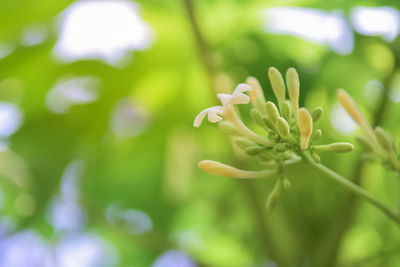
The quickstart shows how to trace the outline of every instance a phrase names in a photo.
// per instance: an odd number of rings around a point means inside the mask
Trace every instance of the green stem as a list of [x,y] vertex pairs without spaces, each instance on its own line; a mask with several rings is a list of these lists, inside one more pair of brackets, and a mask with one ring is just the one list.
[[321,164],[315,163],[308,155],[303,152],[299,152],[299,154],[305,162],[315,169],[325,174],[329,178],[335,182],[343,186],[349,190],[353,193],[365,199],[382,211],[386,215],[400,226],[400,215],[397,214],[384,204],[378,200],[369,193],[357,185],[353,183],[339,174],[335,172]]

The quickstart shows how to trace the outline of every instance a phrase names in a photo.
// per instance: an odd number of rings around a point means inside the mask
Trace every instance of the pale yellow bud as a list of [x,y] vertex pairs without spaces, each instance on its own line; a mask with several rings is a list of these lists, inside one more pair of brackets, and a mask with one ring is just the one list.
[[241,178],[245,179],[254,178],[268,178],[278,175],[278,170],[262,171],[247,171],[236,168],[216,161],[208,160],[201,160],[198,165],[200,168],[208,173],[221,176],[236,178]]
[[354,101],[346,91],[342,89],[338,89],[337,96],[339,101],[343,107],[349,114],[353,119],[356,123],[357,122],[371,140],[376,144],[378,144],[378,142],[373,130],[366,120],[362,115],[355,102]]
[[309,140],[311,136],[313,127],[312,117],[311,116],[307,109],[303,108],[300,108],[298,112],[298,123],[300,134],[300,145],[302,150],[306,150],[308,147]]
[[300,88],[300,83],[299,78],[297,72],[294,68],[289,68],[286,74],[286,81],[288,88],[289,97],[290,97],[292,103],[293,111],[296,118],[299,107],[299,97],[300,91],[299,86]]
[[257,103],[258,99],[260,99],[265,102],[265,98],[260,84],[256,78],[254,77],[248,77],[245,82],[253,88],[253,90],[249,91],[249,94],[251,102],[254,107],[257,107]]
[[337,92],[337,96],[339,101],[343,107],[349,114],[353,119],[355,122],[360,123],[363,119],[362,115],[353,99],[350,96],[345,90],[341,89],[340,88]]
[[286,91],[284,82],[283,78],[281,74],[276,68],[272,67],[270,67],[268,71],[268,73],[270,80],[271,85],[274,93],[278,101],[280,107],[285,99]]

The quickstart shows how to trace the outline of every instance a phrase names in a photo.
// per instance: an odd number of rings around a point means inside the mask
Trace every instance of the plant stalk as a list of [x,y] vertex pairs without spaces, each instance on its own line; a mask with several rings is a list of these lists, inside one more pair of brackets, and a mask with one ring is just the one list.
[[356,195],[361,197],[368,201],[383,212],[384,214],[395,222],[400,226],[400,215],[396,213],[389,208],[385,204],[378,200],[365,190],[360,187],[344,177],[323,165],[315,162],[307,155],[303,152],[299,152],[300,155],[305,162],[315,169],[325,174],[330,179],[346,188]]

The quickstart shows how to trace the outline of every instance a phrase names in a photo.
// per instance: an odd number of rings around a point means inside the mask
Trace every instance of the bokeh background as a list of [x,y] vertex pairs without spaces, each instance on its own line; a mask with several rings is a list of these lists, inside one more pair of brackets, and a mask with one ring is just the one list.
[[[229,92],[249,75],[259,78],[268,99],[273,99],[266,73],[269,66],[275,66],[284,73],[289,66],[297,68],[301,81],[301,104],[311,109],[321,105],[324,109],[323,119],[316,125],[323,130],[323,141],[353,141],[359,130],[337,103],[334,91],[344,87],[357,101],[371,123],[383,125],[394,137],[399,135],[400,90],[399,49],[400,14],[398,1],[301,0],[285,1],[237,0],[115,0],[111,1],[31,0],[0,0],[0,267],[93,267],[129,266],[182,267],[205,266],[400,266],[400,229],[376,209],[304,165],[293,166],[287,173],[293,184],[291,191],[284,192],[276,209],[268,214],[264,207],[266,198],[273,185],[273,180],[241,181],[208,175],[196,167],[200,159],[213,159],[250,169],[260,168],[248,158],[235,154],[228,139],[213,125],[206,122],[198,130],[191,126],[198,112],[218,102],[214,93]],[[322,162],[365,188],[392,208],[397,209],[399,192],[396,177],[378,165],[364,161],[358,147],[348,155],[322,154]],[[244,118],[248,118],[248,109],[243,107]]]

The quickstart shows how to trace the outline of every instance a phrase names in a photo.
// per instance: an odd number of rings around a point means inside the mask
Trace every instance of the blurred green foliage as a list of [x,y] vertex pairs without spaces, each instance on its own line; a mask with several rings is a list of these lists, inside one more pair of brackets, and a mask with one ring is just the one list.
[[[381,115],[375,114],[377,104],[366,97],[364,89],[369,80],[377,80],[389,88],[398,74],[398,41],[388,42],[379,37],[365,36],[355,33],[354,50],[350,55],[340,55],[323,46],[292,36],[268,34],[262,30],[259,14],[261,9],[276,6],[290,6],[314,8],[324,10],[342,10],[346,16],[355,5],[399,7],[398,1],[194,1],[196,19],[209,47],[216,71],[211,78],[204,65],[183,1],[140,0],[140,16],[154,29],[155,43],[147,50],[134,53],[132,62],[128,66],[117,68],[96,60],[83,60],[70,63],[61,63],[54,59],[51,52],[57,40],[57,32],[52,31],[58,14],[74,1],[12,1],[2,0],[0,5],[0,42],[16,45],[15,51],[0,60],[0,101],[18,104],[24,115],[22,127],[5,141],[10,148],[0,153],[1,189],[5,198],[1,214],[12,218],[17,224],[16,232],[26,228],[36,229],[49,240],[55,240],[56,233],[45,214],[52,197],[59,192],[62,175],[70,162],[77,159],[83,162],[84,168],[80,183],[81,203],[89,219],[84,231],[95,231],[115,246],[120,257],[119,266],[150,266],[163,252],[172,249],[185,251],[201,266],[273,266],[273,260],[281,266],[400,266],[400,229],[368,203],[355,199],[346,191],[305,166],[293,166],[288,172],[293,188],[284,194],[276,209],[271,214],[263,210],[264,202],[273,185],[272,181],[239,181],[208,175],[197,168],[197,161],[210,158],[233,164],[238,162],[251,168],[253,164],[247,159],[235,157],[228,139],[213,125],[204,124],[199,130],[192,128],[193,119],[198,112],[216,103],[215,89],[230,90],[249,75],[258,77],[269,100],[273,98],[265,71],[271,65],[283,71],[292,66],[298,70],[301,82],[301,101],[308,109],[323,105],[324,113],[318,125],[323,131],[323,142],[345,140],[354,143],[354,137],[339,132],[332,126],[330,111],[336,105],[335,92],[338,87],[344,88],[352,94],[370,120],[380,117],[381,125],[399,138],[399,104],[388,99]],[[357,182],[395,210],[399,192],[396,177],[377,164],[360,163],[360,148],[347,155],[322,154],[322,161],[329,167]],[[99,99],[93,103],[73,106],[66,114],[53,114],[46,106],[46,96],[59,79],[73,76],[94,76],[100,79]],[[136,137],[119,138],[110,130],[110,121],[116,105],[122,98],[128,98],[146,109],[150,117],[148,126]],[[129,234],[121,227],[110,224],[105,215],[107,207],[115,202],[125,208],[143,211],[153,220],[153,230],[143,234]],[[19,44],[21,30],[32,24],[43,24],[52,32],[47,40],[39,45],[28,47]],[[16,208],[16,199],[25,192],[34,198],[34,212],[28,216]],[[23,186],[14,185],[14,179],[27,179]],[[4,83],[11,78],[18,79],[17,83]],[[219,84],[222,88],[211,88],[210,84]]]

